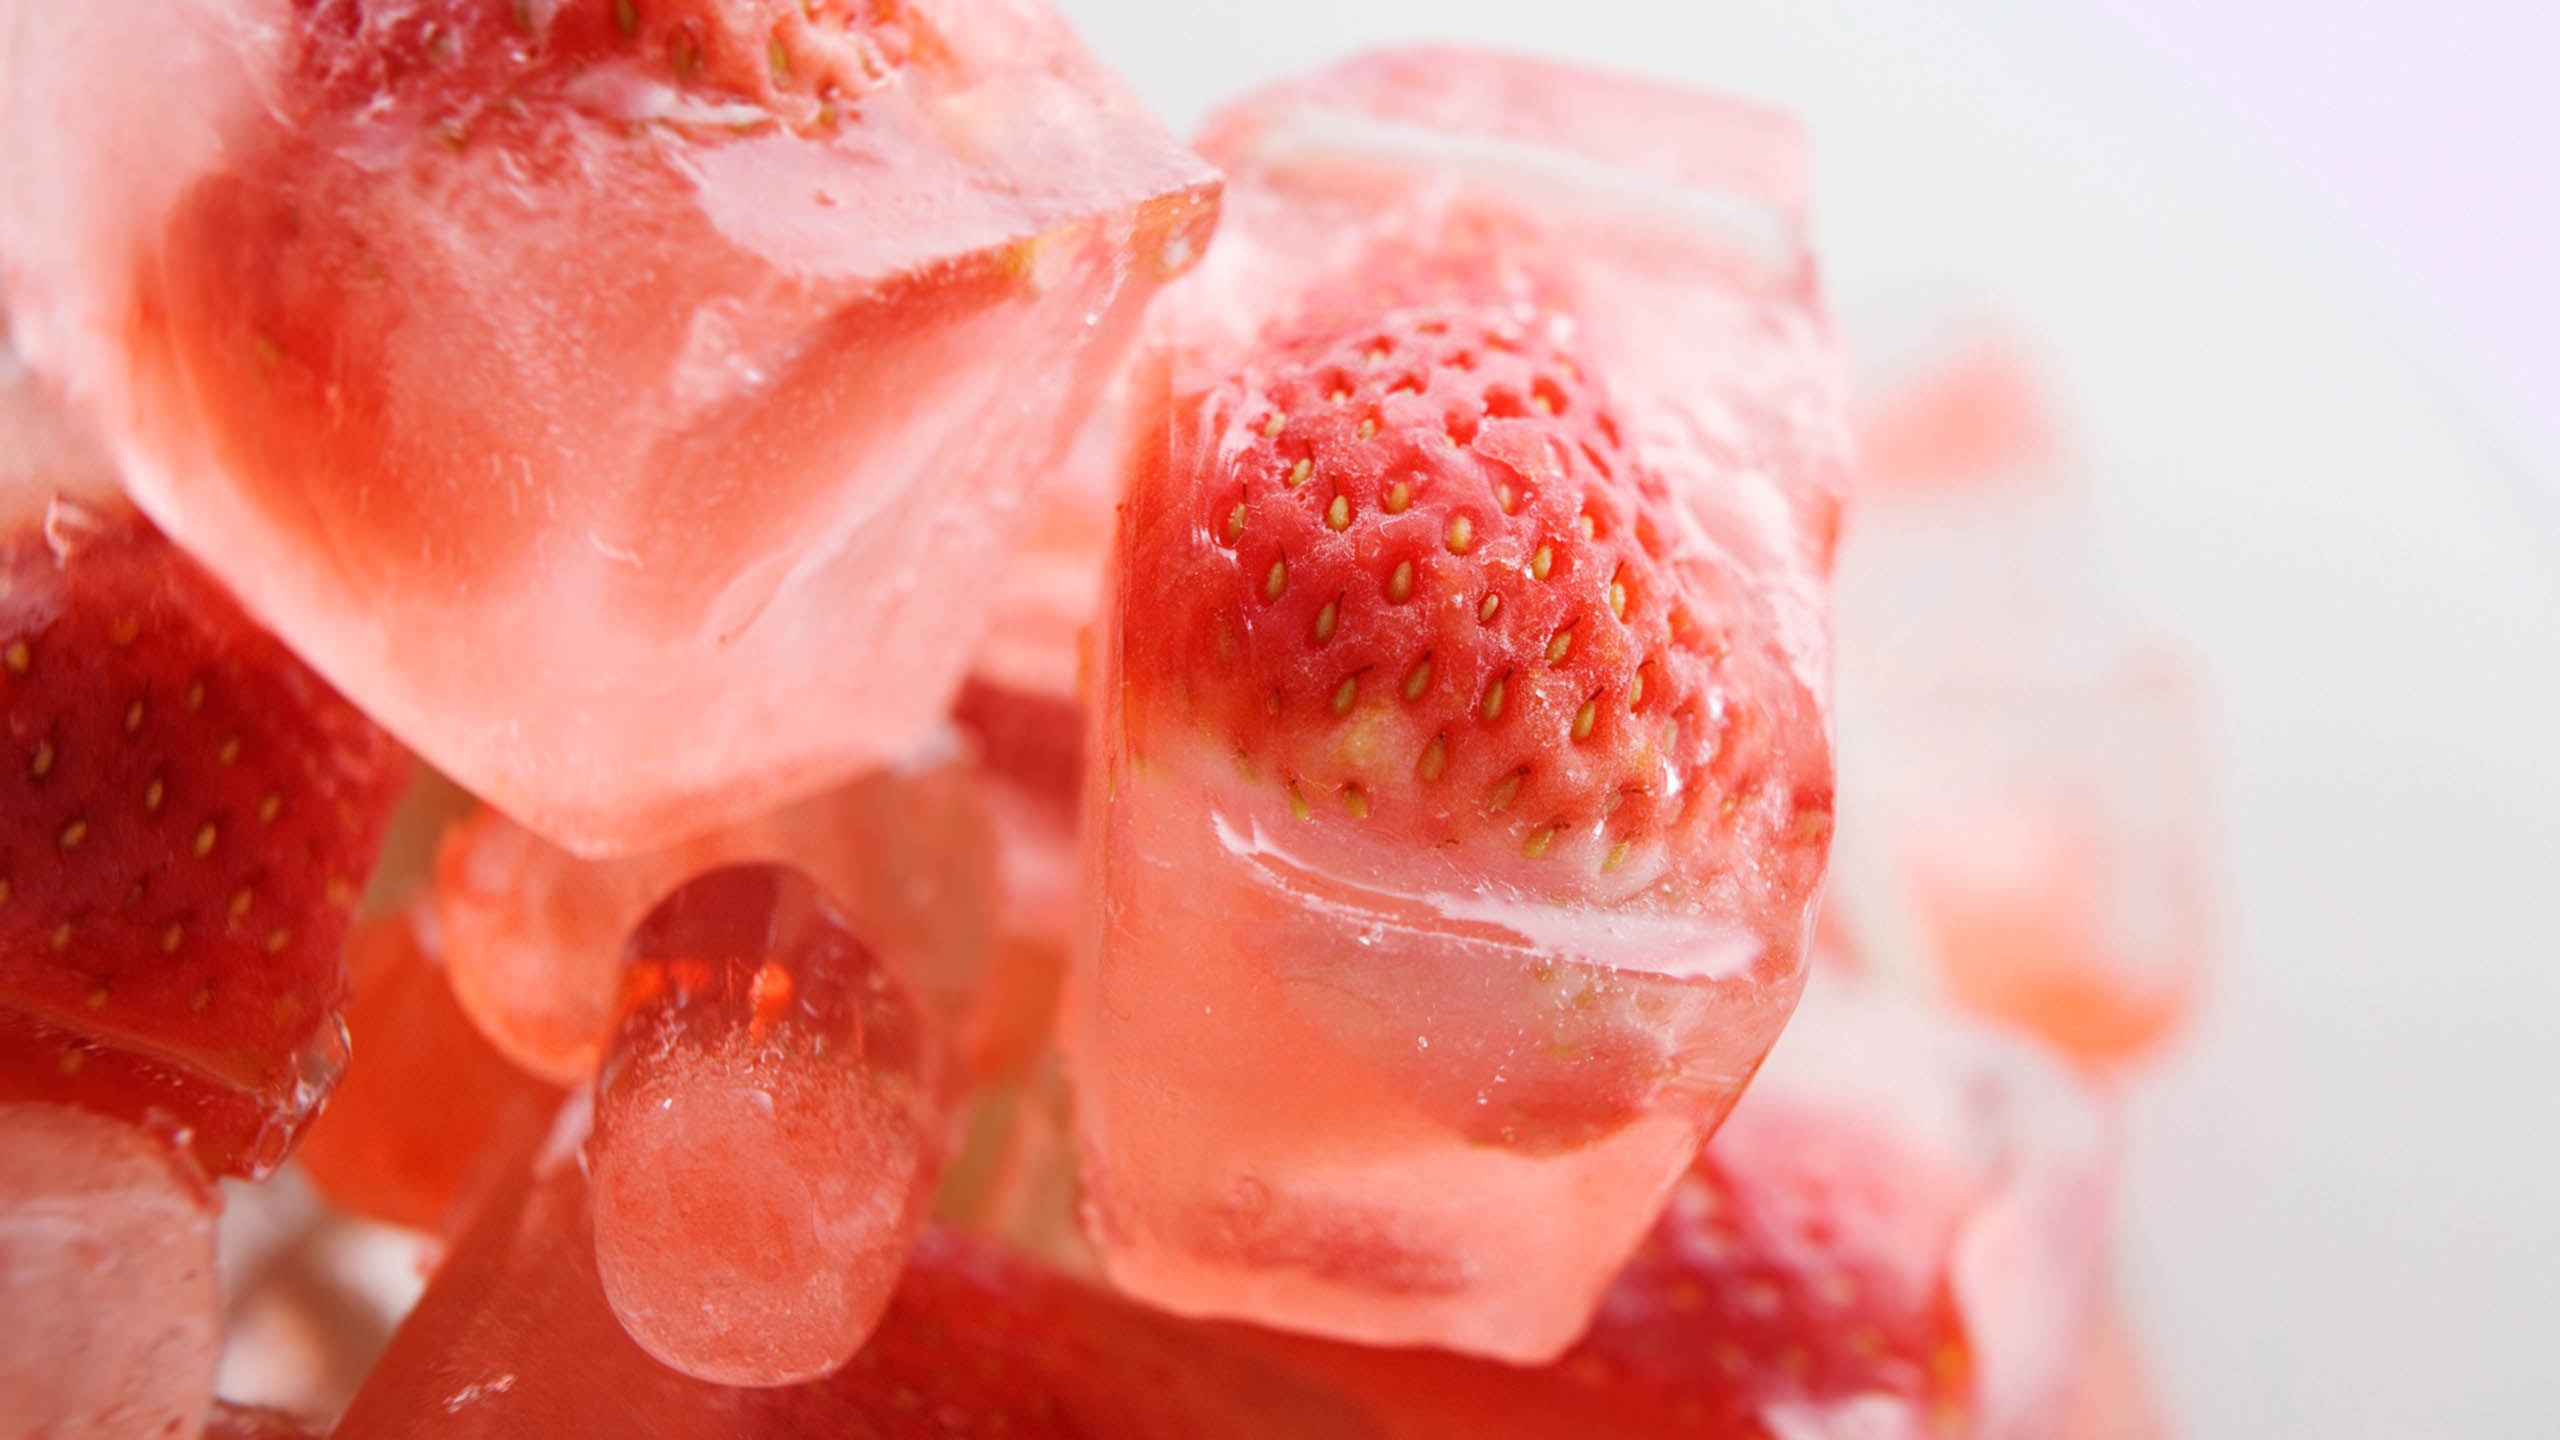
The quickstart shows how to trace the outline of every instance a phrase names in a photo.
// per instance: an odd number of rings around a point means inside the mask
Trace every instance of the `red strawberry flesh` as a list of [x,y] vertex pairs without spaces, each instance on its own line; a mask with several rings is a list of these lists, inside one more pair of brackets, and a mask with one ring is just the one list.
[[[258,1171],[273,1165],[333,1082],[344,1051],[336,1012],[346,993],[339,946],[407,769],[400,750],[237,608],[217,584],[131,513],[56,502],[44,523],[0,540],[0,683],[10,764],[0,788],[0,1009],[54,1034],[57,1079],[109,1109],[156,1104],[204,1124],[205,1159],[218,1168]],[[82,1078],[92,1047],[121,1057]],[[44,1057],[21,1054],[10,1068],[40,1072]],[[262,1119],[244,1127],[236,1105],[245,1096]]]

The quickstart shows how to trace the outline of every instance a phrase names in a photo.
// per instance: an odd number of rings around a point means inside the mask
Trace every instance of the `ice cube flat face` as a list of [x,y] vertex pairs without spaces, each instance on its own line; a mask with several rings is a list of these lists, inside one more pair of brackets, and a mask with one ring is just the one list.
[[[1099,960],[1072,980],[1065,1041],[1074,1079],[1087,1231],[1116,1285],[1176,1313],[1243,1318],[1373,1344],[1434,1344],[1522,1360],[1545,1359],[1570,1342],[1692,1152],[1701,1114],[1721,1114],[1784,1019],[1792,989],[1743,976],[1689,979],[1614,970],[1606,916],[1559,917],[1538,944],[1497,921],[1462,922],[1407,894],[1358,888],[1253,853],[1191,782],[1127,775],[1101,822]],[[1680,1071],[1696,1088],[1668,1095],[1646,1082]]]
[[221,1343],[221,1314],[214,1267],[214,1198],[209,1186],[157,1137],[121,1122],[65,1106],[0,1103],[0,1336],[0,1410],[14,1432],[73,1440],[123,1440],[136,1435],[194,1437],[211,1396]]
[[[1380,1344],[1429,1344],[1536,1362],[1568,1345],[1667,1191],[1782,1028],[1796,992],[1829,795],[1827,580],[1841,438],[1830,347],[1796,236],[1783,123],[1693,101],[1703,155],[1684,168],[1639,146],[1621,170],[1579,106],[1606,78],[1456,55],[1372,61],[1247,100],[1211,127],[1207,150],[1231,176],[1220,247],[1156,312],[1137,405],[1157,428],[1133,445],[1114,607],[1095,646],[1097,717],[1085,810],[1096,946],[1071,981],[1065,1034],[1084,1153],[1088,1227],[1115,1282],[1159,1305]],[[1529,340],[1490,328],[1485,356],[1553,342],[1576,394],[1492,395],[1482,427],[1445,435],[1450,452],[1489,454],[1527,488],[1587,483],[1555,460],[1538,417],[1597,414],[1592,465],[1615,486],[1601,443],[1663,485],[1632,530],[1671,529],[1661,589],[1715,625],[1729,654],[1709,723],[1747,711],[1753,778],[1780,776],[1803,825],[1672,825],[1640,864],[1620,865],[1636,847],[1511,815],[1528,769],[1487,772],[1467,837],[1420,836],[1411,823],[1465,746],[1512,761],[1492,722],[1534,715],[1540,679],[1494,671],[1470,681],[1450,648],[1348,659],[1356,609],[1456,599],[1465,621],[1416,645],[1463,645],[1498,613],[1528,612],[1572,541],[1504,549],[1514,495],[1490,484],[1484,526],[1414,538],[1394,468],[1322,522],[1337,534],[1385,516],[1346,575],[1287,553],[1246,603],[1253,651],[1378,665],[1303,709],[1357,783],[1308,785],[1202,718],[1189,679],[1235,672],[1233,632],[1151,622],[1177,601],[1127,558],[1136,546],[1242,553],[1250,506],[1224,504],[1190,536],[1181,476],[1297,430],[1263,357],[1297,328],[1390,327],[1370,312],[1478,287],[1536,298]],[[1367,426],[1277,457],[1273,490],[1311,491],[1351,443],[1403,441],[1399,403],[1478,365],[1465,343],[1400,389],[1384,340],[1344,351],[1329,404],[1376,406]],[[1642,680],[1499,733],[1563,741],[1522,758],[1569,775],[1602,702],[1633,715]],[[1420,697],[1483,685],[1457,740],[1405,721]],[[1592,508],[1555,519],[1558,537],[1614,535],[1596,489]],[[1565,614],[1540,663],[1560,675],[1578,618]],[[1279,718],[1293,673],[1246,709]],[[1497,847],[1467,838],[1516,818],[1527,828]],[[1415,419],[1415,446],[1440,445],[1442,421]],[[1243,438],[1214,416],[1252,411]],[[1591,600],[1629,617],[1626,593]],[[1562,791],[1515,808],[1578,803]]]
[[[105,416],[138,500],[327,675],[437,765],[551,838],[591,853],[659,843],[774,804],[913,743],[956,687],[1026,511],[1152,292],[1200,248],[1216,184],[1096,67],[1044,4],[983,0],[864,7],[862,20],[795,6],[705,6],[696,21],[593,0],[530,8],[470,0],[429,7],[210,0],[190,5],[11,6],[0,135],[39,160],[11,170],[0,240],[23,341]],[[87,102],[99,75],[153,78],[169,100],[147,129]]]

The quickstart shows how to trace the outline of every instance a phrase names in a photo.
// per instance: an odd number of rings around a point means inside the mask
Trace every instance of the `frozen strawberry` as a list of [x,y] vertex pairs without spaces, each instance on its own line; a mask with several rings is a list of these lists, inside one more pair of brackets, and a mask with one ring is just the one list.
[[357,926],[345,946],[353,993],[345,1014],[353,1049],[345,1076],[296,1153],[303,1169],[328,1200],[351,1213],[421,1230],[440,1230],[488,1162],[493,1138],[510,1130],[512,1117],[548,1116],[558,1108],[560,1091],[513,1066],[481,1037],[456,1002],[435,942],[433,917],[420,905],[380,915]]
[[814,1379],[843,1365],[879,1322],[946,1156],[944,1109],[951,1095],[943,1035],[901,966],[863,938],[861,916],[787,866],[742,864],[693,878],[652,908],[627,941],[621,1010],[597,1085],[594,1134],[588,1145],[597,1261],[609,1302],[631,1336],[656,1358],[690,1375],[729,1385],[779,1385]]
[[132,513],[57,500],[42,523],[0,537],[0,693],[9,761],[0,789],[0,1022],[17,1041],[0,1070],[11,1093],[70,1098],[119,1114],[166,1108],[194,1127],[197,1151],[213,1168],[257,1175],[277,1164],[333,1084],[343,1060],[341,941],[406,769],[400,750],[237,608],[221,588]]
[[1522,1440],[1577,1432],[1629,1437],[1717,1436],[1741,1440],[1865,1440],[1869,1437],[2023,1440],[2057,1434],[2079,1382],[2106,1233],[2107,1146],[2097,1103],[2067,1071],[2025,1046],[1946,1019],[1819,986],[1757,1084],[1679,1184],[1659,1222],[1603,1299],[1589,1331],[1555,1363],[1529,1371],[1422,1352],[1383,1352],[1294,1340],[1265,1343],[1370,1402],[1398,1440]]
[[569,1150],[577,1142],[574,1123],[558,1134],[547,1158],[493,1199],[442,1268],[336,1431],[339,1440],[488,1440],[529,1435],[565,1440],[646,1435],[652,1440],[779,1440],[795,1436],[861,1436],[876,1440],[1005,1434],[1023,1440],[1193,1440],[1358,1440],[1379,1434],[1357,1409],[1220,1337],[1158,1315],[1009,1255],[991,1241],[948,1230],[929,1230],[918,1244],[876,1335],[853,1362],[824,1381],[772,1389],[726,1389],[660,1366],[625,1335],[606,1305],[588,1237],[586,1181]]
[[2187,656],[2121,620],[2088,585],[2088,521],[2036,376],[2015,342],[1971,332],[1887,386],[1862,430],[1868,503],[1843,566],[1845,760],[1863,801],[1842,840],[1844,894],[1870,932],[1878,968],[2035,1032],[2091,1062],[2116,1065],[2152,1053],[2191,1013],[2211,954],[2206,704]]
[[[150,0],[12,6],[0,99],[0,249],[29,352],[108,415],[142,505],[351,696],[440,768],[544,834],[589,855],[653,847],[768,810],[909,749],[947,709],[1036,496],[1157,288],[1197,256],[1215,215],[1216,178],[1141,111],[1043,0],[222,0],[174,14]],[[88,103],[102,86],[156,97],[148,126]]]
[[[1761,197],[1686,191],[1690,174],[1612,172],[1571,133],[1540,137],[1455,106],[1446,137],[1423,139],[1367,85],[1316,81],[1248,101],[1210,133],[1231,185],[1222,247],[1158,311],[1097,665],[1087,873],[1104,924],[1100,947],[1070,984],[1067,1026],[1091,1230],[1114,1282],[1160,1305],[1378,1343],[1422,1343],[1538,1361],[1567,1345],[1695,1148],[1740,1092],[1792,1007],[1831,823],[1822,526],[1835,506],[1836,399],[1810,289],[1728,264],[1727,237],[1698,220]],[[1449,55],[1456,90],[1551,83],[1561,114],[1598,80],[1583,73]],[[1693,321],[1686,343],[1721,355],[1705,369],[1636,334],[1647,309]],[[1684,117],[1704,150],[1734,138],[1730,107],[1702,100]],[[1508,188],[1523,173],[1559,176],[1552,195]]]
[[495,1046],[517,1064],[560,1085],[581,1085],[595,1072],[622,982],[622,944],[648,909],[693,876],[727,865],[767,861],[797,866],[861,913],[874,943],[900,956],[957,1040],[965,1063],[976,1064],[987,1009],[1004,1001],[1004,992],[985,985],[993,940],[997,844],[977,767],[955,746],[936,743],[892,767],[876,770],[809,800],[665,848],[604,860],[583,860],[488,809],[446,833],[436,866],[435,905],[454,990],[465,1011]]
[[55,1440],[189,1440],[211,1396],[221,1348],[221,1313],[214,1268],[215,1195],[200,1173],[162,1137],[107,1117],[59,1106],[0,1102],[0,1418],[9,1434]]

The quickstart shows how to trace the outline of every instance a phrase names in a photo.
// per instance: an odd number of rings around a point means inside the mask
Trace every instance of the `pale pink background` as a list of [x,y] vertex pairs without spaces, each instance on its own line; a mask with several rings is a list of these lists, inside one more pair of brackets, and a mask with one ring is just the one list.
[[2412,290],[2425,316],[2482,369],[2551,454],[2560,454],[2560,81],[2560,6],[2533,0],[2440,0],[2431,4],[2322,3],[2318,0],[2067,0],[2097,9],[2164,74],[2229,123],[2226,127]]

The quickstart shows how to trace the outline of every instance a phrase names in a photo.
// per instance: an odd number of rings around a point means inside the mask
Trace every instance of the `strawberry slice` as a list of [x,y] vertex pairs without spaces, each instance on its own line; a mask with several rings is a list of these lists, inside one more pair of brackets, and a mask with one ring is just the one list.
[[214,1169],[256,1175],[274,1167],[326,1095],[343,1061],[341,941],[406,773],[403,752],[238,609],[218,585],[131,512],[55,500],[42,521],[0,538],[0,687],[7,759],[0,799],[0,1093],[76,1100],[116,1114],[165,1107],[194,1127],[200,1157]]

